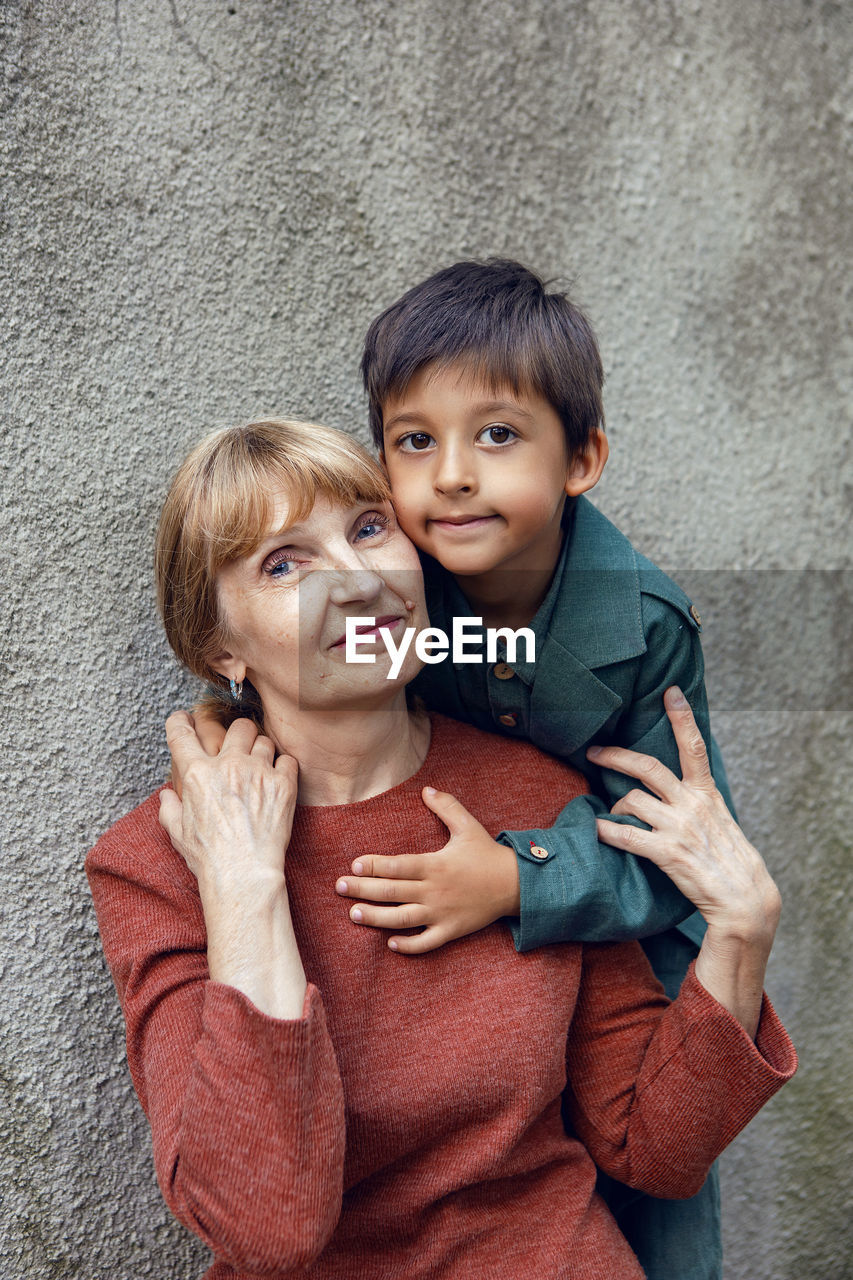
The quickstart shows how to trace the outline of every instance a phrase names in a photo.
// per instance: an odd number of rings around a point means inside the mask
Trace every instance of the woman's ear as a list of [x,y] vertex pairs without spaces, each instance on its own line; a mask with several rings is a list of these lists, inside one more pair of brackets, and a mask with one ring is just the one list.
[[573,458],[568,468],[565,486],[565,491],[568,496],[575,497],[591,489],[599,480],[609,455],[609,445],[603,429],[597,428],[590,437],[584,450]]
[[209,658],[209,665],[211,669],[228,681],[232,680],[239,685],[246,679],[246,663],[229,652],[224,650]]

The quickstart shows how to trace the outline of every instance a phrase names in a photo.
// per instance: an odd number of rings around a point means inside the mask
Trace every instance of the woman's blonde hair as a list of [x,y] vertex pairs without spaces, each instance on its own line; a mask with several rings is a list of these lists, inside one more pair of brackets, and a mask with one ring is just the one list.
[[[294,524],[307,517],[320,494],[347,506],[362,502],[385,502],[391,497],[387,478],[377,462],[355,441],[342,432],[317,424],[293,420],[268,419],[213,433],[195,447],[175,474],[161,513],[155,545],[155,575],[159,607],[169,643],[180,661],[196,675],[224,692],[227,683],[209,664],[227,645],[227,631],[218,606],[216,576],[225,564],[251,553],[268,534],[277,496],[284,495],[290,505],[289,516]],[[243,713],[256,709],[249,689]]]

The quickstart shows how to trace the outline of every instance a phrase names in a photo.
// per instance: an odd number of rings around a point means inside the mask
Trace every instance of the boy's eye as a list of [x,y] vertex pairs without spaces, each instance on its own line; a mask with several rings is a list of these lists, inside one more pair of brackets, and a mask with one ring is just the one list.
[[433,438],[426,432],[413,432],[405,435],[400,438],[397,443],[397,447],[404,451],[422,451],[430,447],[434,442]]
[[517,438],[516,432],[511,428],[502,424],[493,424],[483,430],[480,434],[480,439],[487,444],[502,445],[508,443]]

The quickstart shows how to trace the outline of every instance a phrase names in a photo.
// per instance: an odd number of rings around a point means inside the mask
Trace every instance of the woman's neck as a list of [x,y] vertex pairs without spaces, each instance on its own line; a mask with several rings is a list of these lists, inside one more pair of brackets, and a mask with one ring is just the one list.
[[267,711],[265,729],[279,750],[294,756],[299,764],[297,803],[316,806],[338,805],[358,802],[397,786],[418,771],[429,749],[430,727],[428,717],[410,714],[403,693],[391,706],[380,709],[292,711],[277,714],[274,708]]

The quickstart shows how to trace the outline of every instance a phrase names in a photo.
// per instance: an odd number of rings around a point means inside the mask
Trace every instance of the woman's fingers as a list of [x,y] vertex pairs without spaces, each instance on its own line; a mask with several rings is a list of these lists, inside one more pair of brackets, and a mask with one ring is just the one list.
[[226,734],[225,728],[215,716],[208,706],[201,704],[193,708],[192,717],[194,725],[199,741],[208,755],[214,756],[219,753]]
[[597,765],[635,778],[662,800],[674,803],[679,795],[680,780],[668,768],[655,758],[622,747],[609,746],[588,748],[587,756]]
[[271,739],[260,733],[255,739],[251,747],[251,754],[253,758],[259,759],[272,766],[275,758],[275,746]]
[[206,752],[199,741],[191,718],[187,712],[179,711],[171,714],[165,721],[167,743],[175,765],[182,777],[187,767],[194,760],[206,758]]
[[697,789],[705,791],[716,790],[704,741],[695,721],[690,705],[679,688],[674,686],[667,690],[664,696],[664,703],[677,745],[683,781]]
[[258,727],[253,721],[246,718],[240,718],[230,725],[225,735],[219,755],[231,754],[236,755],[250,754],[255,742],[260,735]]
[[608,845],[639,856],[648,858],[658,864],[667,860],[659,832],[649,832],[631,825],[614,822],[607,819],[597,819],[596,824],[599,840]]
[[182,833],[182,804],[175,792],[166,787],[160,794],[159,822],[166,832],[175,848],[178,849]]
[[611,815],[630,816],[637,818],[654,828],[659,829],[667,825],[667,818],[672,812],[672,808],[646,791],[635,788],[617,801],[611,808]]

